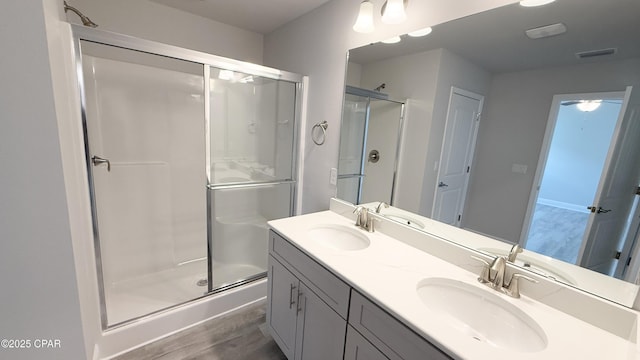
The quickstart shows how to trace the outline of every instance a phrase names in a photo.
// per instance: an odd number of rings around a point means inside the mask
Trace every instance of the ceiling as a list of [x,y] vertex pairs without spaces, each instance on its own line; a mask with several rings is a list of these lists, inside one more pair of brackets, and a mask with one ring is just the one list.
[[[640,0],[559,0],[549,5],[533,8],[527,8],[514,4],[434,26],[431,34],[421,38],[412,38],[402,35],[402,42],[395,44],[386,44],[378,43],[351,50],[349,54],[349,60],[356,63],[364,64],[402,55],[406,55],[441,48],[445,48],[494,73],[525,70],[541,67],[573,65],[579,63],[640,57]],[[524,31],[528,29],[558,23],[563,22],[568,29],[566,33],[557,36],[534,40],[527,38]],[[616,48],[618,53],[605,57],[579,60],[574,53],[585,51],[608,48]]]
[[215,21],[263,34],[267,34],[287,23],[331,0],[151,0],[151,1],[190,13],[208,18]]

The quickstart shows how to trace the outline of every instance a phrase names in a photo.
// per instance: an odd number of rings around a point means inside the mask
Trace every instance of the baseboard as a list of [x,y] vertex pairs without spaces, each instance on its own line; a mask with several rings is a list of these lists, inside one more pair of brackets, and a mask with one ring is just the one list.
[[564,209],[578,212],[583,213],[590,213],[586,206],[575,204],[557,201],[543,198],[538,198],[536,203],[540,204]]

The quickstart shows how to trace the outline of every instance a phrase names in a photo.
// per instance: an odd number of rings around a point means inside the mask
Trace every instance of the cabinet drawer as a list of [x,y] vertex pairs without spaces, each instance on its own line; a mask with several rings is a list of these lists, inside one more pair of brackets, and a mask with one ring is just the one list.
[[387,360],[389,359],[385,356],[367,340],[358,333],[352,326],[348,325],[347,334],[347,338],[345,347],[344,360]]
[[341,316],[346,319],[348,314],[349,306],[350,287],[345,283],[311,258],[305,254],[272,230],[269,232],[270,242],[270,254],[276,258],[284,264],[288,265],[290,271],[305,283],[316,294]]
[[357,330],[390,359],[394,360],[398,359],[409,360],[444,360],[452,359],[430,343],[397,320],[382,309],[367,299],[356,291],[352,291],[350,312],[349,313],[349,324]]

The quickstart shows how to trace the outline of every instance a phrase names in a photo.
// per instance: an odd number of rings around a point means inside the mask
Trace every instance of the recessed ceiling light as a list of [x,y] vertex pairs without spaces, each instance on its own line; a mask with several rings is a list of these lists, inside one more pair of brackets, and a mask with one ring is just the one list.
[[425,36],[431,33],[432,32],[432,28],[430,27],[426,27],[428,28],[425,28],[411,32],[408,33],[409,36],[414,37],[418,37]]
[[386,40],[380,41],[383,43],[388,44],[392,44],[400,42],[401,40],[400,36],[395,36]]
[[580,102],[576,104],[577,108],[581,111],[586,112],[590,112],[595,110],[599,108],[602,102],[602,100],[581,100]]
[[548,4],[553,2],[556,0],[523,0],[519,2],[521,6],[530,7],[540,6]]
[[566,26],[562,23],[558,23],[554,24],[531,29],[524,31],[529,38],[534,39],[544,38],[559,35],[565,33],[567,30]]

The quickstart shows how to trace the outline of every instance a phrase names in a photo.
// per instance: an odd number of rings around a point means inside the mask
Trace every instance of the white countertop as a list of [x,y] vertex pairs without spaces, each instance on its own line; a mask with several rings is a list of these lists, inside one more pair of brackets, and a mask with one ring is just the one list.
[[[380,232],[368,233],[361,230],[370,240],[370,244],[366,249],[352,251],[334,250],[307,236],[307,230],[322,224],[334,224],[354,227],[353,221],[331,211],[325,211],[306,215],[272,221],[268,223],[274,230],[288,239],[297,247],[326,267],[350,285],[395,316],[406,325],[455,358],[466,359],[617,359],[640,359],[637,341],[629,341],[523,295],[520,299],[514,299],[476,282],[477,275],[397,240]],[[516,352],[495,347],[487,343],[478,341],[454,328],[446,314],[437,313],[427,308],[419,297],[416,289],[419,281],[432,277],[437,277],[454,279],[493,293],[522,310],[540,325],[547,337],[547,345],[544,350],[536,352]]]
[[[523,260],[528,260],[536,264],[544,264],[551,271],[542,269],[538,272],[556,276],[557,280],[604,298],[615,302],[627,307],[632,307],[636,298],[639,289],[638,285],[615,278],[543,255],[524,249],[523,253],[517,256]],[[392,207],[382,209],[380,213],[404,217],[417,221],[425,228],[421,230],[439,237],[449,239],[462,245],[488,253],[505,255],[513,244],[492,238],[485,235],[462,229],[391,206]],[[379,203],[369,203],[362,206],[374,209]],[[528,270],[536,271],[532,267]]]

